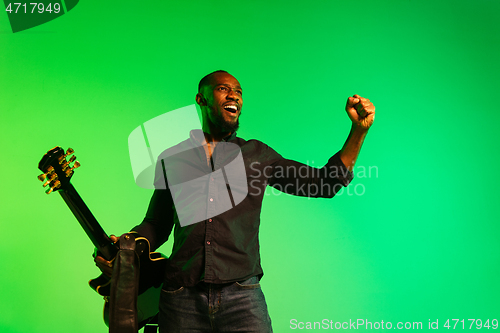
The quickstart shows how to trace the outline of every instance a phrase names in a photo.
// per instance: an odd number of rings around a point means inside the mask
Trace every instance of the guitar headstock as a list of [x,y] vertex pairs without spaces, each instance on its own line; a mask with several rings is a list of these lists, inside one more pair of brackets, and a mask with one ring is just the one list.
[[[59,189],[64,189],[69,183],[70,179],[74,173],[74,169],[78,168],[80,164],[76,159],[75,154],[68,159],[67,158],[74,153],[74,150],[70,148],[65,152],[61,147],[57,146],[46,153],[39,163],[39,169],[44,173],[38,176],[38,179],[43,182],[43,187],[50,186],[45,192],[48,194]],[[70,166],[71,162],[74,165]]]

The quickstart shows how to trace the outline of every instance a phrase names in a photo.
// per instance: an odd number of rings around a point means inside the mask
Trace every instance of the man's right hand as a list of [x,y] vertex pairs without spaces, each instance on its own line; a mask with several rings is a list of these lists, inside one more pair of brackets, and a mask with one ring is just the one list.
[[[110,261],[108,261],[102,257],[97,255],[94,259],[96,265],[102,272],[103,273],[109,277],[111,277],[113,270],[113,266],[114,258]],[[110,235],[110,238],[113,243],[115,243],[120,239],[114,235]]]

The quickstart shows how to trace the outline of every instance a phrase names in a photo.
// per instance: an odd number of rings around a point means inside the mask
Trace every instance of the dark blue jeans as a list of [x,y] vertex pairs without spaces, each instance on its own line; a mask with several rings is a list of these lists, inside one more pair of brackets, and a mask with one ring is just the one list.
[[253,277],[245,281],[221,285],[215,284],[200,283],[194,287],[173,288],[165,285],[161,293],[159,322],[160,333],[215,332],[225,333],[234,332],[249,332],[268,333],[272,332],[271,323],[264,296],[257,277]]

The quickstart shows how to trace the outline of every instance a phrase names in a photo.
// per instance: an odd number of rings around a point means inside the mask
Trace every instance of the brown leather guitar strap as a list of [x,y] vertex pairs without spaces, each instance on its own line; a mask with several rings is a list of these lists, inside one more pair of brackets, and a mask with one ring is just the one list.
[[139,274],[139,259],[135,249],[136,242],[134,236],[129,234],[125,234],[120,237],[119,243],[120,248],[115,259],[111,283],[109,322],[109,333],[138,333],[137,305]]

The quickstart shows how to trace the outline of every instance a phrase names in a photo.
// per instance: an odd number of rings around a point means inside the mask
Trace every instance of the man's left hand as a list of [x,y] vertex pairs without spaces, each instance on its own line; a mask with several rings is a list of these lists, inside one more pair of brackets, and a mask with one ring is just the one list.
[[370,128],[373,123],[375,116],[375,106],[371,103],[369,99],[362,97],[358,95],[353,95],[353,97],[349,97],[346,104],[346,110],[348,115],[352,122],[355,127],[366,131]]

